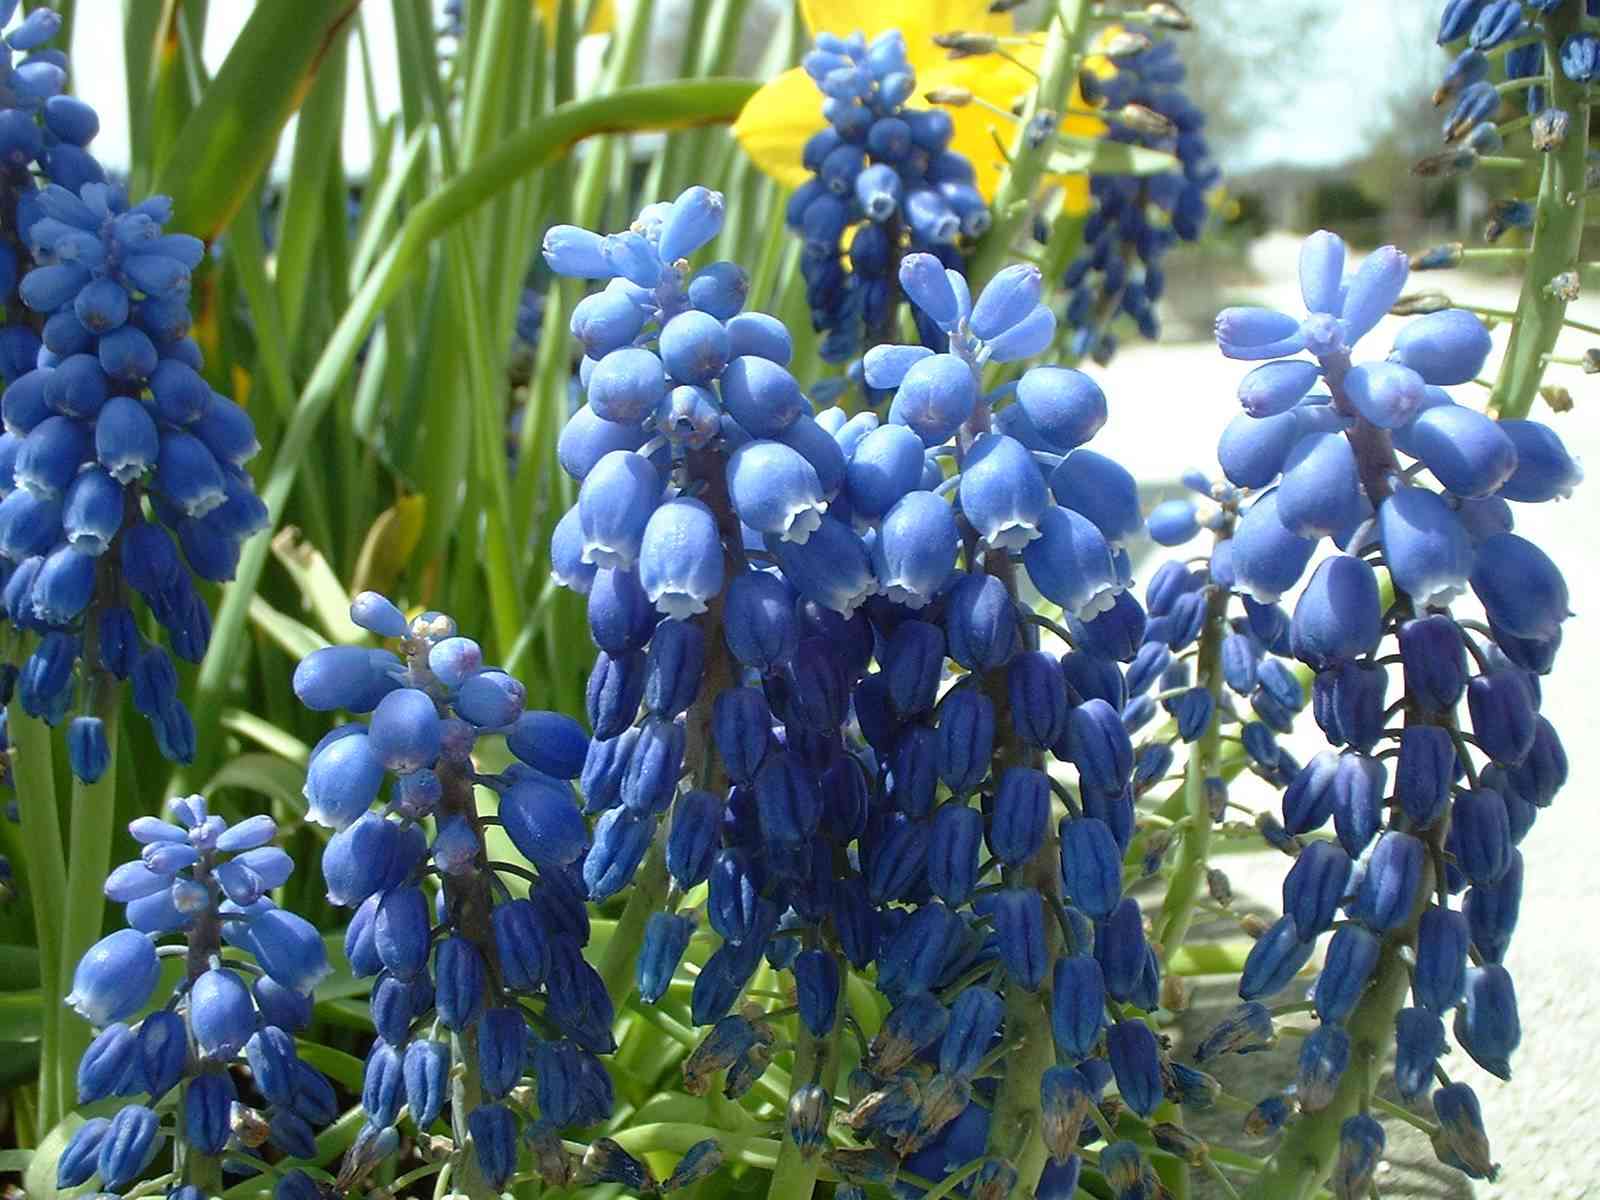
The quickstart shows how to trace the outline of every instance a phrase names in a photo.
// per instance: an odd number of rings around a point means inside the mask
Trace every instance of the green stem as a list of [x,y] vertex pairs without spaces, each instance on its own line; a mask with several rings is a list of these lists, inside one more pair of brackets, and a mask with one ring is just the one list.
[[1491,414],[1501,419],[1525,417],[1533,404],[1544,369],[1544,356],[1552,351],[1561,329],[1568,302],[1547,286],[1554,277],[1578,266],[1585,212],[1584,185],[1589,117],[1587,86],[1570,81],[1559,67],[1559,53],[1563,39],[1578,31],[1582,23],[1581,6],[1566,5],[1543,16],[1545,56],[1551,105],[1570,113],[1572,134],[1563,145],[1548,154],[1543,169],[1533,232],[1515,319],[1505,357],[1488,404]]
[[[1387,938],[1371,985],[1345,1025],[1351,1039],[1352,1061],[1328,1107],[1314,1114],[1307,1114],[1289,1125],[1278,1148],[1248,1192],[1248,1200],[1307,1200],[1330,1174],[1337,1159],[1342,1122],[1360,1110],[1367,1099],[1367,1078],[1376,1075],[1376,1067],[1394,1037],[1393,1017],[1403,1003],[1410,980],[1401,953],[1421,911],[1420,903],[1411,923],[1396,936]],[[1424,905],[1431,894],[1431,885],[1419,888]]]
[[[90,694],[96,697],[91,713],[102,720],[110,757],[105,773],[92,785],[73,779],[64,908],[52,916],[61,923],[60,980],[71,979],[79,959],[99,938],[104,922],[105,899],[102,888],[109,869],[110,848],[115,824],[117,761],[121,688],[105,671],[91,672]],[[90,1043],[90,1030],[86,1022],[65,1020],[55,1049],[56,1069],[64,1102],[75,1085],[77,1062]]]
[[1372,1107],[1389,1116],[1411,1125],[1427,1136],[1431,1138],[1439,1132],[1439,1126],[1423,1118],[1403,1107],[1374,1094],[1370,1099]]
[[62,1022],[62,999],[67,990],[61,972],[62,962],[60,920],[66,894],[66,868],[56,800],[51,730],[24,713],[20,701],[13,701],[9,709],[7,726],[20,819],[20,840],[24,850],[24,866],[39,953],[40,994],[43,1000],[39,1086],[39,1129],[46,1132],[59,1122],[67,1107],[58,1069],[57,1054]]
[[[1404,923],[1384,933],[1380,955],[1372,980],[1345,1026],[1350,1039],[1350,1065],[1341,1078],[1332,1102],[1316,1113],[1306,1113],[1289,1126],[1280,1145],[1248,1193],[1249,1200],[1307,1200],[1329,1176],[1337,1160],[1343,1121],[1368,1109],[1383,1058],[1393,1042],[1395,1016],[1404,1002],[1411,978],[1405,960],[1414,941],[1421,916],[1433,899],[1436,863],[1448,825],[1445,820],[1420,833],[1436,852],[1424,860],[1417,894]],[[1395,456],[1388,433],[1359,418],[1346,434],[1357,460],[1364,491],[1375,509],[1392,493]],[[1354,409],[1344,387],[1348,361],[1328,361],[1327,382],[1337,411],[1349,413]],[[1402,621],[1414,611],[1410,597],[1401,591],[1385,609],[1396,607]],[[1452,717],[1438,716],[1433,722],[1453,729]],[[1298,1036],[1295,1027],[1279,1027],[1280,1035]]]
[[[784,1135],[766,1194],[767,1200],[811,1200],[822,1161],[820,1150],[803,1151],[793,1140],[789,1126],[785,1121]],[[835,1093],[839,1070],[839,1041],[844,1022],[838,1019],[828,1034],[818,1039],[801,1024],[795,1047],[795,1058],[792,1079],[798,1087],[810,1082],[816,1082],[831,1096]]]
[[958,1186],[983,1167],[988,1160],[984,1157],[978,1157],[957,1170],[951,1172],[932,1189],[925,1193],[923,1200],[943,1200]]
[[1240,1200],[1239,1194],[1230,1181],[1223,1173],[1220,1167],[1209,1155],[1204,1161],[1205,1169],[1228,1200]]
[[1176,868],[1170,880],[1157,926],[1164,964],[1168,964],[1185,939],[1204,885],[1213,823],[1205,782],[1218,774],[1221,745],[1221,711],[1223,682],[1220,653],[1227,626],[1228,590],[1212,584],[1208,597],[1197,662],[1197,682],[1211,693],[1214,711],[1211,721],[1191,753],[1186,766],[1184,794],[1188,820],[1183,830]]
[[1088,0],[1058,0],[1040,65],[1038,87],[1030,94],[1017,121],[1016,133],[1011,143],[1009,167],[991,204],[992,224],[967,269],[974,295],[1005,263],[1021,230],[1025,229],[1054,138],[1039,139],[1039,145],[1029,146],[1028,129],[1035,115],[1042,111],[1059,114],[1066,108],[1089,29]]

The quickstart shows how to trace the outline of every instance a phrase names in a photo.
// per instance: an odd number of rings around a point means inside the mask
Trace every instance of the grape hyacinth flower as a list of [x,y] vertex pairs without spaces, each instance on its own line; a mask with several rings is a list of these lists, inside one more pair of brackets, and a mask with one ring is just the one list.
[[[1246,964],[1240,994],[1253,999],[1283,988],[1344,909],[1312,996],[1321,1027],[1306,1044],[1298,1093],[1303,1116],[1286,1136],[1316,1138],[1320,1120],[1351,1122],[1366,1099],[1348,1081],[1346,1023],[1381,1021],[1395,1030],[1403,1097],[1420,1098],[1446,1041],[1439,1018],[1455,1007],[1454,1040],[1485,1068],[1506,1078],[1521,1033],[1512,981],[1501,965],[1514,925],[1524,863],[1516,845],[1567,778],[1566,757],[1553,727],[1539,712],[1539,677],[1552,668],[1570,602],[1560,570],[1536,544],[1514,532],[1516,505],[1547,501],[1568,491],[1580,474],[1555,433],[1533,422],[1493,420],[1453,400],[1447,388],[1476,378],[1490,346],[1475,316],[1450,308],[1415,318],[1398,333],[1386,361],[1356,363],[1351,352],[1398,298],[1407,278],[1407,259],[1391,246],[1378,249],[1348,276],[1344,243],[1326,231],[1307,238],[1300,257],[1305,318],[1259,309],[1227,309],[1217,319],[1218,345],[1229,358],[1265,362],[1240,385],[1247,411],[1224,433],[1220,456],[1232,485],[1264,490],[1239,516],[1224,563],[1245,601],[1257,641],[1225,649],[1225,668],[1236,691],[1253,678],[1282,710],[1301,693],[1297,680],[1271,685],[1273,643],[1312,670],[1311,708],[1331,748],[1286,775],[1280,834],[1297,861],[1284,881],[1284,917],[1262,938]],[[1265,1181],[1289,1189],[1297,1153],[1287,1144]],[[1439,1157],[1464,1170],[1488,1154],[1462,1155],[1446,1138]],[[1300,578],[1324,537],[1335,543],[1302,586]],[[1299,842],[1332,821],[1335,841]],[[1300,589],[1288,616],[1274,602],[1294,586]],[[1482,619],[1455,614],[1470,591]],[[1384,602],[1375,567],[1386,569],[1394,599]],[[1273,709],[1255,711],[1270,728]]]
[[[123,1192],[140,1177],[168,1138],[179,1145],[177,1191],[219,1189],[224,1169],[237,1174],[265,1169],[268,1148],[288,1159],[313,1159],[316,1133],[336,1120],[339,1105],[332,1084],[296,1052],[295,1036],[311,1022],[312,990],[330,972],[320,931],[302,918],[273,904],[265,893],[284,884],[294,868],[289,854],[273,844],[279,830],[271,818],[261,814],[230,825],[197,795],[169,801],[170,820],[141,816],[128,829],[142,849],[139,858],[116,867],[105,881],[106,898],[124,905],[128,925],[93,945],[78,964],[67,1003],[98,1030],[77,1069],[77,1101],[84,1105],[118,1097],[123,1105],[112,1118],[93,1117],[79,1126],[59,1158],[56,1185],[71,1189],[96,1178],[102,1192]],[[158,998],[161,958],[182,958],[183,970],[169,997]],[[248,1066],[258,1096],[240,1094],[231,1066]]]
[[1089,183],[1095,205],[1084,227],[1082,249],[1064,273],[1063,285],[1068,291],[1063,324],[1072,331],[1071,349],[1074,357],[1108,363],[1117,349],[1116,318],[1126,315],[1142,337],[1156,339],[1161,331],[1156,307],[1165,290],[1164,257],[1176,243],[1198,239],[1209,215],[1209,197],[1221,178],[1204,134],[1205,116],[1183,90],[1185,69],[1175,41],[1131,22],[1103,35],[1109,51],[1120,39],[1144,47],[1132,53],[1116,53],[1115,73],[1105,78],[1085,72],[1086,99],[1108,117],[1107,140],[1170,153],[1177,161],[1177,169],[1144,176],[1092,173]]
[[[616,891],[647,842],[613,815],[589,828],[571,785],[593,756],[589,739],[571,717],[526,708],[523,685],[484,661],[481,649],[444,614],[429,611],[409,621],[387,598],[368,592],[352,603],[351,621],[381,638],[394,639],[398,652],[355,646],[325,647],[304,659],[295,672],[295,692],[309,709],[370,714],[370,720],[337,726],[314,750],[307,775],[308,816],[336,831],[323,852],[322,868],[330,902],[354,909],[345,950],[356,976],[373,978],[369,1005],[378,1036],[367,1056],[361,1101],[367,1122],[343,1161],[341,1187],[356,1183],[397,1144],[402,1104],[420,1137],[446,1116],[457,1185],[473,1194],[502,1191],[528,1141],[539,1172],[552,1186],[601,1181],[594,1164],[562,1147],[558,1130],[601,1122],[613,1112],[612,1083],[600,1056],[612,1052],[614,1004],[604,981],[584,957],[590,929],[585,904]],[[658,789],[677,772],[670,733],[652,728],[652,750],[640,749],[639,787]],[[473,756],[480,737],[502,736],[514,760],[499,773],[479,773]],[[491,857],[490,826],[501,831],[527,867]],[[511,1099],[530,1074],[537,1079],[537,1116]],[[451,1100],[453,1077],[467,1077],[466,1103]]]
[[[1050,345],[1056,327],[1032,265],[1004,268],[974,300],[961,276],[928,252],[901,258],[897,281],[938,344],[875,346],[863,360],[867,385],[892,396],[885,416],[814,410],[787,368],[789,339],[779,321],[612,281],[596,296],[631,296],[637,312],[608,316],[631,335],[588,370],[587,402],[563,433],[563,465],[581,482],[578,502],[551,546],[557,579],[585,592],[598,652],[586,695],[592,739],[579,779],[593,831],[581,868],[590,899],[628,895],[600,968],[613,1000],[661,1001],[702,917],[713,939],[689,986],[690,1019],[705,1032],[683,1067],[686,1089],[738,1097],[761,1083],[779,1035],[778,1017],[746,992],[762,963],[793,976],[800,1044],[777,1171],[812,1173],[823,1160],[847,1179],[885,1179],[894,1162],[933,1180],[970,1165],[1000,1194],[1046,1171],[1045,1129],[1071,1128],[1050,1171],[1076,1171],[1076,1139],[1097,1136],[1084,1108],[1043,1079],[1059,1053],[1074,1066],[1085,1107],[1113,1080],[1128,1108],[1149,1115],[1163,1095],[1167,1052],[1140,1022],[1124,1020],[1108,1042],[1106,1004],[1149,1012],[1160,1004],[1161,967],[1119,868],[1134,831],[1135,756],[1124,718],[1123,666],[1143,640],[1146,613],[1132,595],[1125,545],[1144,533],[1133,477],[1113,461],[1083,448],[1107,419],[1106,397],[1089,377],[1064,367],[1031,366],[1010,386],[985,391],[983,365],[1023,362]],[[623,252],[608,238],[560,227],[546,236],[546,258],[557,272],[610,279]],[[640,215],[632,258],[668,261],[671,229],[721,205],[694,192]],[[889,1012],[854,1072],[841,1032],[857,1021],[846,980],[867,971]],[[1062,609],[1075,650],[1047,652],[1017,593],[1028,584]],[[1196,637],[1200,618],[1187,602],[1164,636],[1179,652]],[[994,1048],[1020,1040],[1037,1049],[996,1070]],[[1074,785],[1053,812],[1052,754]],[[828,1098],[849,1095],[848,1112],[830,1128]]]
[[11,72],[0,117],[0,149],[11,168],[0,185],[0,277],[9,282],[0,369],[5,385],[0,481],[0,613],[10,628],[0,686],[6,701],[15,689],[26,712],[53,725],[72,717],[67,747],[74,774],[88,783],[100,778],[110,762],[110,739],[105,725],[121,681],[131,681],[134,706],[150,721],[162,754],[181,763],[194,757],[194,724],[176,692],[176,674],[167,649],[146,640],[137,615],[141,606],[166,633],[172,654],[198,663],[209,642],[212,620],[195,582],[232,579],[243,541],[266,525],[267,513],[244,466],[258,449],[250,417],[205,381],[199,349],[190,335],[189,278],[204,254],[198,238],[162,232],[172,204],[160,195],[134,203],[84,148],[99,126],[92,108],[59,92],[65,80],[65,56],[39,47],[60,23],[56,14],[40,8],[9,36],[11,49],[29,53]]
[[[944,109],[908,106],[918,87],[901,32],[891,29],[869,40],[859,33],[846,38],[823,33],[802,64],[821,93],[828,126],[808,139],[801,159],[811,176],[789,199],[786,218],[789,228],[805,242],[800,264],[814,326],[823,336],[818,353],[825,362],[842,363],[856,358],[867,348],[892,340],[902,292],[895,277],[899,261],[908,252],[933,254],[946,269],[962,270],[962,247],[988,231],[989,207],[975,185],[973,166],[950,145],[954,124]],[[939,333],[920,308],[912,309],[922,335],[937,342]],[[881,391],[868,387],[868,397],[881,397]]]
[[[1569,304],[1578,298],[1579,241],[1587,220],[1585,200],[1593,153],[1585,129],[1591,89],[1600,61],[1600,39],[1592,28],[1600,9],[1594,2],[1495,0],[1491,3],[1451,3],[1443,9],[1437,42],[1458,52],[1432,98],[1445,115],[1441,126],[1446,148],[1414,164],[1413,174],[1448,178],[1481,168],[1514,168],[1537,161],[1540,183],[1527,188],[1528,173],[1493,174],[1527,190],[1506,193],[1503,186],[1490,191],[1483,241],[1512,240],[1520,244],[1509,249],[1468,247],[1459,242],[1438,245],[1414,255],[1411,265],[1418,270],[1448,269],[1511,253],[1523,263],[1522,294],[1526,299],[1511,332],[1489,398],[1489,413],[1502,418],[1523,419],[1542,395],[1559,411],[1566,388],[1541,384],[1551,363],[1583,367],[1583,359],[1555,353],[1563,328],[1582,328],[1566,318]],[[1451,302],[1440,292],[1425,292],[1408,299],[1413,311],[1427,311]]]

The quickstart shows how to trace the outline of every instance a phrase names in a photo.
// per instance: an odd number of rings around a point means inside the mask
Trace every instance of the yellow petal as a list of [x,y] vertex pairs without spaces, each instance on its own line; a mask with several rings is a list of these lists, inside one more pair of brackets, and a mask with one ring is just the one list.
[[1063,195],[1062,210],[1068,216],[1080,216],[1088,213],[1091,207],[1091,199],[1087,174],[1048,176],[1045,183],[1053,183],[1061,187]]
[[807,139],[825,127],[821,111],[822,97],[815,84],[801,68],[791,68],[761,87],[747,102],[733,126],[733,134],[760,169],[786,187],[799,187],[811,176],[802,163],[802,151]]
[[[943,59],[919,70],[918,92],[947,87],[967,90],[1005,113],[1033,87],[1033,78],[1016,64],[992,55],[954,60]],[[948,109],[954,128],[950,149],[965,156],[973,165],[977,186],[986,200],[992,200],[1005,168],[1000,146],[1010,147],[1017,123],[978,103]],[[915,106],[923,106],[919,96],[910,102]]]

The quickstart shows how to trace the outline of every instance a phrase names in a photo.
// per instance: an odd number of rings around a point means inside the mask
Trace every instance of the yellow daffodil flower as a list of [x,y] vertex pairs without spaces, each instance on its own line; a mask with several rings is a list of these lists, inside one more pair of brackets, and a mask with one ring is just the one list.
[[[1005,43],[1008,58],[997,53],[952,60],[933,40],[935,34],[959,31],[1013,38],[1011,17],[989,12],[989,0],[890,0],[866,5],[846,0],[800,0],[801,13],[812,36],[825,32],[844,37],[858,31],[870,38],[894,28],[904,34],[908,60],[916,75],[917,89],[908,106],[928,107],[923,95],[932,89],[966,89],[976,102],[947,109],[955,126],[950,148],[971,161],[980,193],[991,201],[1006,166],[999,147],[1011,145],[1016,125],[994,111],[1011,112],[1035,86],[1043,37]],[[801,162],[805,141],[825,127],[821,93],[802,68],[795,67],[773,79],[748,100],[732,130],[746,151],[764,172],[787,187],[799,187],[810,175]],[[1062,180],[1068,211],[1085,212],[1088,203],[1087,180],[1076,175]],[[1060,124],[1063,132],[1090,137],[1104,132],[1104,125],[1095,117],[1070,113]],[[1075,88],[1070,106],[1081,109],[1084,103]]]

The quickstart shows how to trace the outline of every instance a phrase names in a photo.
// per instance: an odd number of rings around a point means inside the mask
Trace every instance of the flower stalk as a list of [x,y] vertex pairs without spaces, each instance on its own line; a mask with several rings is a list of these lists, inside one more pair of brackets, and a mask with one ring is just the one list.
[[1038,138],[1029,134],[1037,116],[1061,113],[1066,109],[1083,55],[1089,28],[1087,0],[1060,0],[1048,25],[1047,39],[1039,70],[1039,84],[1025,101],[1008,154],[1008,165],[991,206],[992,224],[967,269],[974,293],[1010,260],[1012,247],[1028,219],[1051,150],[1055,143],[1054,137]]
[[1586,205],[1585,176],[1590,106],[1587,85],[1569,80],[1559,64],[1563,41],[1581,29],[1584,19],[1579,5],[1564,5],[1542,17],[1546,73],[1551,105],[1570,114],[1573,134],[1547,154],[1543,168],[1532,235],[1510,340],[1488,404],[1491,415],[1504,419],[1525,417],[1532,407],[1544,371],[1545,357],[1554,349],[1569,303],[1562,290],[1549,286],[1555,276],[1578,268]]
[[[1222,641],[1227,631],[1228,590],[1214,583],[1208,589],[1204,622],[1197,647],[1196,682],[1210,693],[1213,707],[1212,719],[1188,756],[1182,794],[1187,822],[1183,828],[1176,866],[1168,884],[1157,932],[1164,965],[1170,965],[1173,955],[1182,947],[1205,882],[1213,820],[1206,786],[1207,780],[1221,775],[1223,676],[1221,662]],[[1231,526],[1218,536],[1219,543],[1232,533]]]

